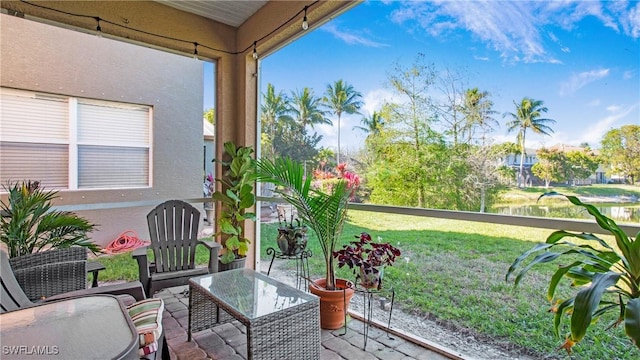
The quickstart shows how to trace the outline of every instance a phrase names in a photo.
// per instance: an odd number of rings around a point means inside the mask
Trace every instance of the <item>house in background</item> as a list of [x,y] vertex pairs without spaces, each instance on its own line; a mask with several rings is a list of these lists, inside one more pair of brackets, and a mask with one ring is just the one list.
[[[524,182],[529,186],[538,186],[542,184],[541,180],[534,176],[531,170],[532,166],[538,161],[536,154],[537,149],[525,148],[525,154],[523,164],[523,168]],[[502,158],[501,165],[506,166],[510,168],[515,170],[517,175],[519,172],[521,158],[521,154],[509,154]]]
[[[537,186],[544,185],[544,181],[541,180],[534,175],[531,170],[532,166],[539,161],[536,154],[538,149],[527,148],[525,151],[525,155],[523,165],[523,169],[525,177],[525,183],[531,185]],[[576,179],[572,185],[606,184],[613,181],[615,182],[619,177],[612,175],[611,177],[607,177],[604,165],[600,164],[594,173],[586,179]],[[509,167],[519,172],[520,162],[521,158],[519,154],[509,154],[501,159],[501,164]],[[548,150],[562,152],[583,151],[586,150],[582,147],[564,144],[557,144],[548,148]],[[597,150],[591,150],[595,155],[599,155]]]

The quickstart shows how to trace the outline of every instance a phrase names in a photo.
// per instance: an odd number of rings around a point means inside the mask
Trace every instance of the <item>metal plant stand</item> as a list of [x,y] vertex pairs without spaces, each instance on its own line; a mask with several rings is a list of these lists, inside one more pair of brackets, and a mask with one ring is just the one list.
[[296,264],[296,288],[300,290],[307,291],[308,287],[309,275],[309,271],[308,258],[312,257],[312,252],[309,250],[304,250],[296,255],[286,255],[279,251],[269,246],[266,251],[267,255],[271,255],[272,256],[268,270],[266,275],[269,275],[274,261],[276,258],[281,259],[291,260],[295,260]]
[[[366,350],[369,333],[373,317],[373,309],[372,302],[375,295],[390,293],[391,301],[388,320],[385,331],[389,339],[393,340],[389,333],[391,320],[395,298],[395,289],[392,287],[388,289],[384,288],[379,289],[373,288],[365,288],[360,285],[357,276],[354,287],[355,292],[363,294],[363,305],[364,309],[363,314],[364,320],[363,324],[364,324],[363,332],[364,338],[363,350]],[[342,335],[346,335],[347,331],[347,324],[346,320],[347,316],[345,311],[345,326],[344,324],[345,331]],[[386,298],[380,297],[380,301]],[[346,293],[345,295],[344,294],[346,300]]]

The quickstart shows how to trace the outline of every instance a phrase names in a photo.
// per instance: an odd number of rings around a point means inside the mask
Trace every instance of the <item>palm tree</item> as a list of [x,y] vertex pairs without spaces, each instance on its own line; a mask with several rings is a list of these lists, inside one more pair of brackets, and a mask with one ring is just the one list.
[[292,92],[293,97],[292,100],[292,114],[296,117],[296,121],[304,128],[308,125],[313,129],[314,125],[323,124],[333,125],[332,123],[326,116],[326,112],[320,108],[321,106],[322,99],[314,96],[313,92],[310,88],[306,87],[301,90],[303,91]]
[[363,96],[350,85],[340,79],[331,84],[328,85],[323,100],[328,108],[338,117],[338,133],[337,164],[340,164],[340,122],[342,113],[352,114],[356,114],[362,106],[364,104],[360,100]]
[[506,123],[509,132],[518,131],[517,142],[520,147],[521,157],[520,162],[518,182],[519,188],[523,182],[523,165],[525,154],[525,146],[526,132],[529,128],[536,133],[545,135],[549,135],[555,131],[546,124],[553,124],[557,121],[551,119],[539,117],[548,111],[547,107],[543,107],[543,101],[524,97],[519,104],[514,101],[516,108],[516,113],[512,113],[508,112],[503,114],[503,117],[511,116],[511,120]]
[[263,94],[263,101],[261,105],[261,113],[262,133],[266,135],[262,139],[262,146],[265,151],[265,155],[272,159],[276,157],[273,141],[276,135],[278,127],[285,123],[292,123],[294,119],[290,116],[291,110],[289,100],[283,92],[281,91],[276,94],[274,87],[270,82],[267,86],[267,90],[266,94]]
[[475,131],[477,128],[481,130],[484,136],[486,132],[492,131],[497,122],[492,116],[496,111],[492,110],[493,103],[489,98],[491,94],[486,91],[480,91],[478,88],[466,89],[462,111],[465,115],[465,123],[463,131],[467,136],[466,141],[469,142],[473,139]]
[[385,124],[384,120],[380,112],[374,111],[372,115],[368,117],[364,117],[360,120],[363,126],[354,126],[353,129],[357,129],[362,131],[370,135],[375,135],[379,134]]

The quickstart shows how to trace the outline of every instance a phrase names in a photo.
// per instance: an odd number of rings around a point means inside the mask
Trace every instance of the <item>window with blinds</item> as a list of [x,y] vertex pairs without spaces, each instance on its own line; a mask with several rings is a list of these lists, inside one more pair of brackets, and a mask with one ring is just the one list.
[[60,96],[5,88],[0,88],[0,181],[4,183],[25,180],[39,180],[43,186],[61,189],[112,189],[150,186],[151,132],[151,108],[147,106]]

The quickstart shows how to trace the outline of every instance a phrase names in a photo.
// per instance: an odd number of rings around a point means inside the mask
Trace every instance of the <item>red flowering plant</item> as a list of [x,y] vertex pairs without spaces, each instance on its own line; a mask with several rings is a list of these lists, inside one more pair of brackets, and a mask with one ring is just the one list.
[[377,242],[373,242],[370,234],[363,232],[359,236],[355,236],[359,240],[350,242],[350,244],[344,245],[342,249],[333,253],[333,256],[337,259],[339,268],[346,266],[353,270],[356,275],[360,277],[361,284],[366,287],[376,287],[380,289],[382,285],[382,277],[384,266],[392,266],[397,257],[401,255],[401,251],[397,248],[388,243]]
[[341,163],[336,166],[335,171],[323,170],[322,167],[313,171],[313,182],[312,184],[314,188],[326,193],[332,193],[334,185],[343,180],[346,180],[347,187],[350,191],[350,198],[353,198],[361,182],[360,177],[356,174],[347,170],[346,171],[347,163]]

